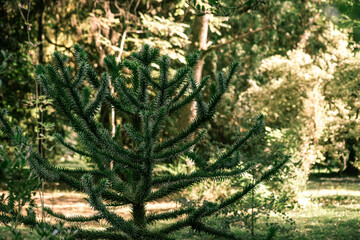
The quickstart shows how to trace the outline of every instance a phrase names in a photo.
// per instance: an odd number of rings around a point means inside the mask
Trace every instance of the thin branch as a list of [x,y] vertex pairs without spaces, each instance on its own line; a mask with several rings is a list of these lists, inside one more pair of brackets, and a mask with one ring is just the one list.
[[123,32],[121,41],[119,54],[116,61],[118,62],[116,63],[119,63],[121,59],[124,46],[125,41],[126,39],[127,31],[126,26]]
[[64,48],[70,52],[73,53],[72,48],[70,47],[68,47],[64,45],[52,42],[46,34],[44,34],[45,40],[49,43],[55,46]]
[[185,11],[185,12],[182,16],[180,20],[181,23],[183,23],[188,12],[189,12],[190,8],[190,6],[188,6]]
[[129,33],[133,33],[140,34],[145,32],[142,30],[129,30],[127,32]]
[[209,53],[215,50],[223,47],[230,44],[248,37],[258,32],[260,32],[270,28],[270,26],[266,26],[254,30],[250,30],[249,32],[242,34],[224,43],[221,43],[213,46],[203,51],[202,50],[202,55],[205,56]]
[[136,12],[139,5],[141,1],[142,0],[138,0],[134,8],[134,13],[137,17],[137,12]]

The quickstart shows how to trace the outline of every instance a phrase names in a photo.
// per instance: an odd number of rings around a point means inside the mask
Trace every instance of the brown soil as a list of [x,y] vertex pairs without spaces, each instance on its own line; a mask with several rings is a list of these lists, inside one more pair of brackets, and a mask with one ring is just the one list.
[[[84,194],[73,192],[44,192],[44,206],[51,208],[55,213],[60,213],[66,216],[88,216],[92,215],[96,213],[90,206],[85,199],[86,195]],[[163,201],[161,202],[152,202],[147,205],[147,210],[150,212],[160,212],[178,208],[180,205],[173,201]],[[111,209],[116,213],[126,219],[131,219],[131,212],[130,207],[126,206]],[[38,206],[42,206],[41,200],[39,192],[37,192],[35,197],[35,201]],[[51,216],[47,215],[45,220],[49,221],[49,220],[53,222],[54,220]],[[41,219],[41,209],[38,209],[38,215]],[[105,223],[100,222],[101,226]]]

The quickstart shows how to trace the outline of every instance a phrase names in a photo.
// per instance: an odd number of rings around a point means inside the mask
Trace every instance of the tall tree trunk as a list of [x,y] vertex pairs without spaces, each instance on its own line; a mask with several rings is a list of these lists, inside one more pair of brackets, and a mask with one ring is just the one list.
[[[192,32],[192,37],[191,41],[190,50],[198,50],[203,51],[207,49],[208,27],[210,14],[205,14],[201,16],[196,16],[195,19]],[[196,114],[195,104],[192,104],[191,106],[184,108],[182,112],[182,116],[185,116],[180,121],[178,125],[180,130],[185,129],[194,118],[195,118]],[[201,80],[205,57],[202,56],[198,63],[194,68],[194,77],[198,84]]]
[[360,170],[355,166],[355,163],[356,151],[354,147],[357,142],[357,141],[355,138],[351,137],[352,138],[347,138],[345,141],[345,146],[349,153],[348,160],[347,158],[345,169],[343,173],[349,175],[356,176],[360,174]]
[[[38,47],[38,62],[39,64],[43,64],[45,63],[44,56],[43,33],[43,16],[45,8],[44,1],[40,0],[38,6],[39,12],[38,21],[37,19],[38,25],[37,37]],[[38,150],[40,155],[45,159],[44,139],[45,134],[45,130],[42,124],[44,123],[44,112],[40,110],[39,112],[38,129]],[[38,83],[36,87],[37,97],[43,95],[41,86]]]
[[[207,49],[208,28],[210,15],[208,14],[203,14],[205,15],[195,17],[194,25],[192,33],[192,40],[190,48],[190,50],[198,50],[203,51]],[[195,67],[194,72],[195,78],[198,83],[200,82],[202,76],[202,72],[204,64],[205,57],[201,57],[200,61],[198,63]]]

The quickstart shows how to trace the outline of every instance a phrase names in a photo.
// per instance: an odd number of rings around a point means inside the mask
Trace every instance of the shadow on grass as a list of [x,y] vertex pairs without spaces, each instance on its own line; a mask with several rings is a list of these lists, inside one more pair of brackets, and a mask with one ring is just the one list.
[[[308,224],[304,225],[299,225],[296,231],[299,234],[295,234],[294,239],[325,240],[356,240],[360,239],[360,231],[359,233],[360,226],[359,219],[341,220],[327,219],[316,217],[313,218],[307,218],[306,220]],[[286,239],[284,238],[278,238],[281,239]]]

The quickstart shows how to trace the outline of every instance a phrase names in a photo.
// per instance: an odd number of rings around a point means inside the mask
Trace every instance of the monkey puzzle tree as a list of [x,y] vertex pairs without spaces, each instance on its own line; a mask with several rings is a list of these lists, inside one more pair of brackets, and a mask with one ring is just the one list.
[[[253,165],[242,158],[240,153],[247,141],[263,131],[263,120],[261,115],[247,134],[242,136],[222,154],[210,160],[197,154],[194,147],[205,135],[204,124],[213,117],[216,107],[235,73],[238,63],[231,65],[228,74],[219,72],[215,83],[210,86],[211,93],[206,102],[201,92],[210,78],[204,77],[198,85],[194,79],[192,69],[199,59],[197,52],[187,55],[187,65],[181,68],[171,78],[168,71],[170,62],[167,56],[159,56],[159,51],[146,45],[137,53],[132,53],[132,59],[117,63],[114,56],[107,56],[104,61],[108,70],[99,77],[92,66],[87,63],[87,55],[82,47],[75,45],[76,59],[75,70],[66,64],[67,57],[57,52],[54,53],[54,65],[38,66],[36,73],[48,97],[54,100],[56,110],[66,117],[78,137],[78,146],[70,145],[58,134],[59,141],[70,150],[87,158],[96,164],[96,169],[92,170],[60,168],[52,165],[35,151],[29,150],[28,160],[31,167],[43,181],[64,183],[76,190],[87,194],[87,201],[97,213],[89,217],[67,217],[45,208],[48,213],[56,218],[70,222],[85,222],[103,219],[109,224],[108,228],[100,230],[77,229],[76,238],[90,239],[172,239],[171,234],[186,227],[215,236],[220,236],[230,239],[239,239],[232,233],[227,233],[205,225],[203,219],[229,206],[242,198],[260,183],[269,179],[281,169],[288,159],[280,153],[271,153],[268,157],[274,160],[274,165],[260,175],[257,181],[250,183],[240,191],[218,202],[207,202],[197,207],[186,207],[161,213],[150,213],[145,209],[148,203],[167,197],[195,184],[208,179],[222,179],[240,176],[251,169]],[[167,118],[177,117],[178,110],[194,101],[196,102],[196,117],[187,128],[182,130],[175,136],[166,137],[163,131]],[[109,102],[127,120],[127,124],[119,125],[114,136],[96,120],[102,102]],[[189,174],[157,175],[154,171],[154,165],[174,161],[181,155],[185,155],[195,163],[197,170]],[[1,130],[12,137],[17,136],[10,126],[2,109],[0,116]],[[114,208],[130,205],[132,218],[127,220],[115,213]],[[121,145],[118,140],[121,133],[126,134],[132,140],[128,146]],[[19,220],[29,225],[36,225],[36,220],[21,216]],[[173,220],[155,229],[147,228],[158,221]],[[153,63],[158,63],[160,71],[157,79],[153,73]],[[111,94],[108,88],[109,80],[115,89],[116,94]],[[124,67],[133,73],[125,76]],[[29,145],[26,141],[14,143]]]

